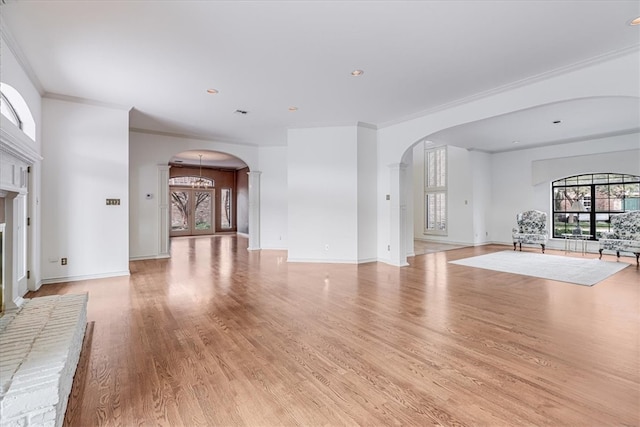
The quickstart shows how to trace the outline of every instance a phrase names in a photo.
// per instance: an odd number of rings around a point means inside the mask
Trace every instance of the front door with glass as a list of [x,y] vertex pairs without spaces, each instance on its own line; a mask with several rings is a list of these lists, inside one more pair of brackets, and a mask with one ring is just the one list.
[[213,234],[215,230],[213,221],[214,205],[214,190],[209,190],[185,188],[172,188],[170,193],[171,195],[171,236],[179,236],[209,234]]

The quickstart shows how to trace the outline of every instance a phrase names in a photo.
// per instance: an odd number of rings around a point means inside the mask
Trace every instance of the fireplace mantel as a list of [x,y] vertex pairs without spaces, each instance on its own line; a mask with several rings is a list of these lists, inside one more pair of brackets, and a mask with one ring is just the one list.
[[43,159],[37,151],[36,144],[18,128],[11,123],[3,121],[0,130],[0,198],[4,201],[0,205],[3,210],[0,218],[4,224],[3,241],[4,247],[2,253],[3,262],[2,275],[2,281],[4,289],[4,305],[7,310],[15,309],[23,303],[22,297],[27,290],[27,267],[26,250],[28,246],[26,225],[29,200],[29,168]]

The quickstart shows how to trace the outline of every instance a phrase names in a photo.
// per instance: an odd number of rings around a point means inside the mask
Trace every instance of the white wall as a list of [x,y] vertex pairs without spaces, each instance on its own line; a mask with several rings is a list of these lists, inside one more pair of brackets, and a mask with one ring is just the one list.
[[364,124],[359,124],[357,128],[357,200],[358,262],[376,261],[377,257],[376,245],[377,241],[377,135],[376,129]]
[[264,147],[259,149],[259,167],[261,171],[261,187],[260,210],[261,223],[260,227],[261,235],[261,248],[266,249],[286,249],[288,240],[288,206],[287,195],[288,191],[287,174],[287,147]]
[[[489,223],[489,232],[493,241],[501,243],[511,243],[511,230],[515,224],[515,217],[518,212],[531,209],[537,209],[548,213],[548,228],[551,228],[551,180],[583,173],[623,173],[640,175],[640,134],[625,135],[577,142],[560,145],[493,154],[491,160],[491,178],[492,184],[491,213]],[[557,167],[557,176],[548,181],[532,184],[533,164],[538,161],[553,159]],[[575,169],[575,159],[587,155],[592,161],[585,162],[582,169]],[[550,241],[549,248],[559,248],[565,243]],[[563,163],[569,165],[564,168]]]
[[491,155],[487,153],[476,151],[469,152],[471,167],[472,200],[470,202],[472,205],[473,229],[473,243],[476,245],[483,244],[491,241],[492,237],[489,232],[489,225],[488,221],[491,215],[492,209],[491,200],[492,200],[491,169]]
[[[42,240],[43,282],[52,282],[128,274],[129,248],[128,242],[129,230],[129,153],[128,110],[118,109],[45,98],[43,102],[43,140],[42,195]],[[120,199],[120,206],[106,206],[106,198]],[[59,260],[63,257],[68,258],[68,265],[62,266]]]
[[[158,205],[159,198],[157,193],[158,181],[158,165],[167,165],[171,157],[180,152],[191,150],[207,150],[223,152],[233,155],[243,160],[249,167],[251,171],[259,171],[258,152],[257,147],[186,138],[156,134],[130,131],[130,224],[129,247],[131,259],[155,258],[160,256]],[[146,193],[154,194],[152,199],[146,199]],[[262,184],[261,191],[265,191]]]
[[358,212],[357,208],[358,192],[357,126],[352,126],[299,129],[288,130],[288,236],[289,247],[288,260],[293,261],[330,262],[358,262]]
[[473,197],[472,172],[474,167],[469,150],[457,147],[447,146],[448,166],[448,199],[447,203],[448,215],[448,231],[447,236],[440,241],[463,244],[473,244],[473,214],[472,205]]

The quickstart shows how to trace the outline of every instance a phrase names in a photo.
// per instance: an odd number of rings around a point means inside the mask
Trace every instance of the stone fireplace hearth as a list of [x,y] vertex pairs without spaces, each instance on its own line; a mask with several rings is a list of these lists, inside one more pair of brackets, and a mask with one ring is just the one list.
[[82,346],[87,322],[86,311],[88,294],[77,294],[42,297],[27,300],[16,310],[7,311],[0,319],[0,340],[2,344],[0,348],[0,427],[27,426],[62,426],[66,408]]

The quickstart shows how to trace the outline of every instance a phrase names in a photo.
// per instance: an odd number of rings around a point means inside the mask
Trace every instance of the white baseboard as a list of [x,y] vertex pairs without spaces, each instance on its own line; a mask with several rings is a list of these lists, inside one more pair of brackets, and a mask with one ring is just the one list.
[[[428,238],[414,237],[414,240],[421,241],[419,242],[433,243],[437,243],[454,245],[465,246],[474,246],[474,243],[450,240],[444,240],[440,239]],[[484,244],[486,243],[481,243]]]
[[337,264],[357,264],[365,262],[372,262],[368,260],[362,261],[355,260],[333,259],[318,259],[296,258],[287,258],[287,262],[296,263],[314,263]]
[[170,258],[170,255],[166,254],[168,255],[158,255],[142,256],[130,257],[129,260],[130,261],[151,260],[156,259],[166,259]]
[[411,265],[407,262],[406,262],[402,264],[398,264],[393,262],[389,259],[384,259],[378,258],[377,262],[383,263],[389,265],[396,267],[403,267]]
[[125,271],[99,274],[61,277],[45,279],[42,280],[42,284],[51,284],[87,280],[107,278],[116,277],[129,276],[131,271],[127,270]]

